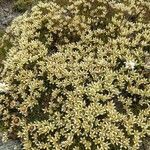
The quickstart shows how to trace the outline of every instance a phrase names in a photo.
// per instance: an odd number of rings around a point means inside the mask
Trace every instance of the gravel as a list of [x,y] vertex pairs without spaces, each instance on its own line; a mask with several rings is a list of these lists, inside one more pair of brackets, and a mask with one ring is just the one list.
[[2,138],[3,134],[4,133],[0,132],[0,150],[22,150],[22,148],[20,147],[22,147],[20,142],[16,140],[8,140],[8,141],[4,143],[3,141],[2,143]]
[[0,150],[21,150],[21,145],[19,141],[15,141],[9,140],[8,142],[4,143],[0,142]]
[[0,0],[0,27],[1,29],[5,29],[11,22],[14,18],[21,14],[22,13],[13,10],[14,5],[13,0]]

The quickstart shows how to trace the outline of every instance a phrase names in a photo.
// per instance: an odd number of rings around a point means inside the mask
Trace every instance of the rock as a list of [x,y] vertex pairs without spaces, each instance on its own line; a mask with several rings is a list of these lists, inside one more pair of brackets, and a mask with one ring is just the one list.
[[21,143],[17,140],[8,140],[8,141],[4,143],[3,141],[2,143],[2,138],[3,134],[4,133],[0,132],[0,150],[22,150],[22,148]]
[[9,9],[8,8],[4,8],[5,13],[6,12],[9,12]]
[[13,19],[14,17],[15,19],[15,15],[10,14],[10,15],[6,17],[1,20],[1,24],[7,26]]
[[21,14],[20,12],[17,12],[13,10],[14,4],[13,0],[9,1],[11,0],[0,0],[0,28],[4,28],[3,29],[7,27],[13,19]]
[[21,145],[19,141],[15,141],[9,140],[8,142],[4,143],[0,142],[0,150],[22,150]]

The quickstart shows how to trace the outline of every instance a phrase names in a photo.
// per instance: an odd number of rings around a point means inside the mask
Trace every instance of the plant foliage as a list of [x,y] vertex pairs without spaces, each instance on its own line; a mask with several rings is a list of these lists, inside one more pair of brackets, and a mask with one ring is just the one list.
[[150,35],[150,20],[149,16],[150,12],[149,4],[149,0],[80,0],[78,1],[70,0],[66,2],[64,0],[60,5],[59,2],[39,3],[28,12],[14,20],[4,36],[4,40],[11,44],[8,49],[7,59],[4,63],[4,69],[2,75],[2,81],[9,86],[9,91],[0,94],[0,111],[3,120],[8,129],[8,134],[12,133],[22,140],[24,150],[62,150],[66,149],[75,150],[97,150],[128,149],[138,150],[143,138],[148,136],[150,123],[148,119],[150,111],[149,106],[150,89],[149,86],[150,65],[149,61]]

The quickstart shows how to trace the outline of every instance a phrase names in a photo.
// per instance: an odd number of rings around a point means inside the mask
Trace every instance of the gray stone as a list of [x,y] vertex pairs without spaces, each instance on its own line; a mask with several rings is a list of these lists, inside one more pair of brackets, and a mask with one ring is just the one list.
[[21,145],[21,143],[19,141],[15,140],[10,140],[10,139],[6,142],[2,142],[3,132],[0,132],[0,150],[22,150]]
[[11,0],[0,0],[0,28],[6,28],[10,23],[13,19],[21,14],[20,12],[16,12],[13,10],[14,4],[13,0],[9,1]]
[[9,12],[9,9],[7,8],[4,9],[5,12]]
[[0,150],[22,150],[21,145],[19,141],[15,141],[9,140],[8,142],[4,143],[0,142]]

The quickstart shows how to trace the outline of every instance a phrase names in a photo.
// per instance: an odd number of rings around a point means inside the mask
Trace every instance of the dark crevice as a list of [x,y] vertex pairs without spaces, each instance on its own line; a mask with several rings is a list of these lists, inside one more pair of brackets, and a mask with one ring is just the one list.
[[67,85],[66,88],[68,91],[73,91],[75,89],[73,85],[71,84],[69,85]]
[[85,94],[83,94],[83,99],[85,103],[85,105],[87,108],[90,104],[91,103],[89,97]]
[[103,114],[101,114],[96,117],[96,119],[101,120],[108,118],[107,117],[107,113]]

